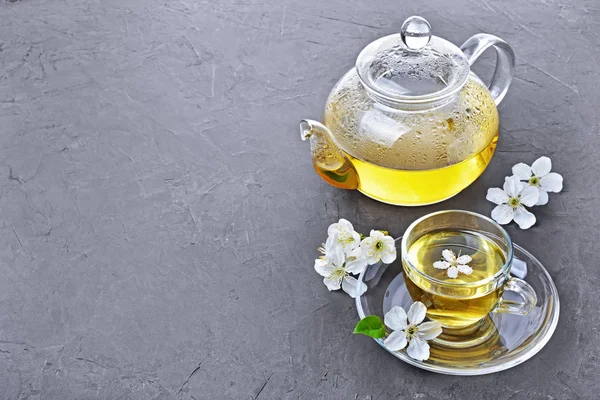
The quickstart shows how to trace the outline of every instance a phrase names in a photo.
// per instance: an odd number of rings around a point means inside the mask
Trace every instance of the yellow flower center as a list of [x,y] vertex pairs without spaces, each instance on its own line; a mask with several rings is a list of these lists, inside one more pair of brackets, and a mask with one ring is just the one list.
[[347,244],[352,243],[354,242],[354,238],[350,235],[348,234],[344,234],[339,236],[339,241],[342,243]]
[[414,325],[409,325],[407,329],[405,330],[407,337],[411,338],[415,336],[417,336],[416,335],[418,331],[418,326]]
[[335,276],[336,278],[343,279],[347,274],[344,268],[339,268],[335,270],[334,270],[332,274],[332,276]]

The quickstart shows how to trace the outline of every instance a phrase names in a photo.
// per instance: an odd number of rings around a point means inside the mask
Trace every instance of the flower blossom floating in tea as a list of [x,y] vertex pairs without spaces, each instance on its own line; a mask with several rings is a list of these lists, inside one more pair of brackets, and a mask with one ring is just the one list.
[[[391,263],[396,259],[396,251],[393,238],[378,231],[371,231],[371,237],[360,241],[361,235],[355,231],[351,223],[343,218],[328,227],[328,240],[318,249],[323,255],[315,261],[314,268],[320,275],[324,277],[323,282],[330,291],[342,289],[352,297],[360,296],[367,290],[367,286],[352,276],[362,273],[367,267],[380,261]],[[372,247],[377,251],[370,252],[366,251]],[[389,247],[391,241],[392,251]]]
[[446,270],[448,277],[453,278],[457,278],[460,272],[461,273],[466,275],[470,275],[474,270],[467,264],[471,262],[472,258],[468,255],[464,255],[457,257],[453,251],[448,249],[442,250],[442,256],[444,260],[437,261],[433,263],[433,266],[438,269]]
[[512,169],[513,174],[523,181],[526,181],[530,186],[537,187],[540,195],[539,199],[535,205],[544,205],[548,203],[548,192],[553,192],[557,193],[561,191],[563,187],[563,177],[559,174],[554,172],[550,172],[552,168],[552,164],[550,158],[543,156],[534,161],[531,167],[523,163],[516,164]]
[[414,302],[410,308],[407,314],[402,307],[396,306],[386,313],[384,317],[384,324],[394,331],[384,340],[384,344],[390,351],[398,351],[404,349],[408,343],[407,353],[410,357],[416,360],[423,361],[428,359],[430,354],[430,349],[429,345],[426,341],[434,338],[441,334],[442,330],[441,323],[434,321],[422,322],[425,318],[427,309],[423,303],[419,302]]
[[391,237],[386,235],[380,231],[375,230],[371,230],[370,237],[363,239],[360,246],[370,265],[374,264],[380,261],[380,260],[387,264],[393,262],[396,258],[396,249],[394,239]]
[[528,211],[525,206],[530,207],[534,206],[539,200],[540,193],[538,188],[534,186],[528,186],[522,183],[517,176],[506,177],[503,189],[497,188],[492,188],[488,189],[486,199],[498,205],[492,211],[491,215],[494,220],[502,225],[508,224],[513,220],[518,224],[521,229],[527,229],[534,225],[536,221],[535,215]]

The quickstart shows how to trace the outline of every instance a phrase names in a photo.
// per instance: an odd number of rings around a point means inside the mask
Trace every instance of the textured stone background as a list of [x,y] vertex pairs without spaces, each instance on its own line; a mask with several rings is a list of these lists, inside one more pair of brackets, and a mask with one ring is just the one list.
[[[273,0],[164,1],[153,0],[0,0],[0,399],[597,399],[600,392],[599,235],[600,4],[596,1],[382,1],[309,0],[300,2]],[[511,370],[488,376],[464,378],[430,374],[397,361],[368,339],[350,334],[357,319],[352,300],[342,293],[329,293],[311,266],[327,226],[340,217],[349,218],[361,232],[380,227],[398,235],[416,218],[434,210],[462,208],[488,214],[493,206],[484,200],[485,189],[500,185],[514,163],[531,161],[548,154],[567,181],[564,192],[551,197],[550,205],[535,210],[540,222],[527,232],[509,225],[509,233],[547,265],[561,294],[561,320],[552,341],[535,358]],[[430,21],[436,34],[459,44],[482,30],[502,37],[514,47],[518,59],[514,83],[500,107],[502,129],[498,152],[483,177],[457,197],[436,206],[406,209],[381,204],[356,193],[330,188],[313,172],[307,143],[300,142],[297,123],[302,117],[320,118],[328,91],[370,40],[398,31],[405,17],[420,13]],[[494,59],[487,56],[475,69],[489,78]]]

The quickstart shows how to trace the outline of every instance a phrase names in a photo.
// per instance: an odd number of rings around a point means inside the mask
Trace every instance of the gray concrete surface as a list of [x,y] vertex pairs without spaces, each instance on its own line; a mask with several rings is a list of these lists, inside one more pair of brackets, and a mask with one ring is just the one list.
[[[191,1],[0,0],[0,399],[597,399],[600,393],[599,236],[600,6],[597,1],[356,1]],[[343,292],[329,294],[311,265],[328,224],[344,216],[363,232],[377,227],[398,235],[416,218],[434,210],[464,208],[488,214],[494,206],[483,198],[488,187],[500,185],[513,164],[546,154],[565,178],[565,192],[551,197],[549,206],[535,209],[539,223],[527,232],[509,225],[509,233],[548,266],[562,297],[561,321],[552,340],[535,358],[511,370],[488,376],[466,378],[436,375],[400,363],[367,338],[350,334],[357,319],[354,304]],[[483,177],[457,197],[436,206],[406,209],[380,204],[356,193],[329,188],[313,171],[307,144],[300,141],[296,122],[303,117],[320,118],[328,91],[366,44],[379,36],[398,32],[404,18],[412,14],[425,15],[436,33],[458,44],[477,32],[491,32],[510,42],[518,57],[515,81],[500,108],[502,129],[498,152]],[[487,57],[476,68],[489,78],[493,58]]]

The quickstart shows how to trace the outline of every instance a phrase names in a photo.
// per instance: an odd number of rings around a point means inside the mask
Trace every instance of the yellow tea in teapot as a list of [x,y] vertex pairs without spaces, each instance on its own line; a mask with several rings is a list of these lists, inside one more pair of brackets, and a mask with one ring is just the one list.
[[[310,141],[314,167],[324,180],[337,187],[357,190],[376,200],[396,205],[413,206],[432,204],[452,197],[475,181],[488,165],[494,153],[498,137],[499,120],[496,106],[502,101],[512,80],[515,63],[514,53],[507,43],[493,35],[477,34],[467,40],[460,48],[448,41],[432,34],[430,22],[419,16],[411,16],[404,21],[399,32],[380,38],[367,45],[358,55],[355,66],[338,81],[329,94],[322,123],[307,118],[300,122],[301,139]],[[470,68],[482,52],[493,46],[497,54],[495,70],[488,88]]]
[[[506,261],[506,257],[503,251],[493,240],[479,233],[466,231],[435,231],[424,234],[408,247],[407,261],[403,259],[405,281],[409,292],[413,300],[423,302],[427,307],[427,316],[449,328],[460,328],[474,324],[486,316],[495,306],[502,296],[503,290],[501,285],[497,288],[487,284],[478,284],[477,282],[493,276],[502,269]],[[446,250],[450,250],[455,258],[461,261],[460,256],[465,254],[471,258],[465,260],[471,272],[467,274],[461,272],[454,278],[450,278],[448,269],[435,268],[434,263],[448,260],[443,257]],[[410,262],[413,267],[423,275],[412,273],[406,262]],[[458,288],[455,284],[462,284]]]
[[[337,187],[359,190],[368,196],[387,203],[399,205],[421,205],[435,203],[453,196],[471,184],[486,168],[494,153],[498,137],[498,116],[495,103],[488,90],[479,79],[472,75],[453,102],[422,112],[407,112],[383,106],[368,109],[361,104],[369,104],[364,91],[352,90],[333,92],[325,112],[323,123],[328,127],[335,138],[335,142],[349,162],[340,163],[340,169],[318,162],[313,151],[314,168],[326,180]],[[349,88],[360,84],[355,76],[346,76],[344,85]],[[348,122],[359,119],[362,126],[351,126]]]

